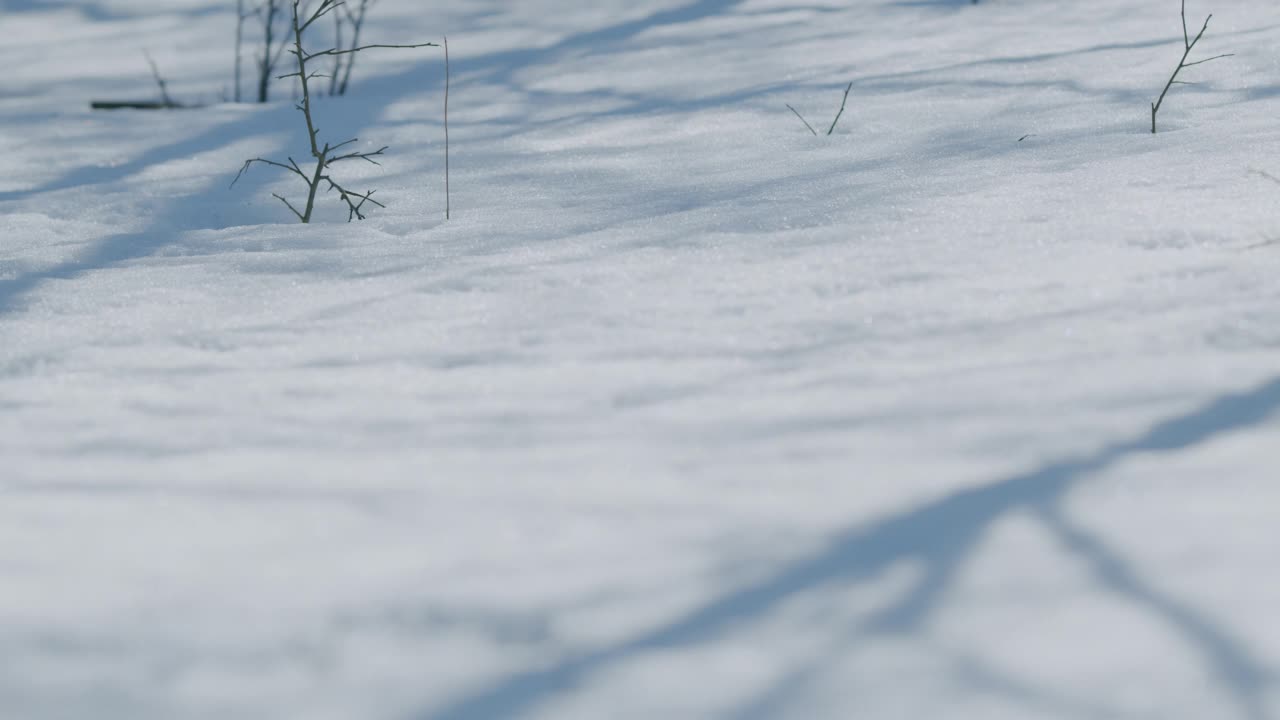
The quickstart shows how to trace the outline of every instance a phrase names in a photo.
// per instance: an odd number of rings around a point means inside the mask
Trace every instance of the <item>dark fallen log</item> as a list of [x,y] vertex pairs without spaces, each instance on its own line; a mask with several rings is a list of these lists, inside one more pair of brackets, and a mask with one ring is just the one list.
[[102,100],[92,100],[90,104],[92,110],[118,110],[122,109],[151,110],[193,109],[200,106],[177,103],[158,101],[124,101]]

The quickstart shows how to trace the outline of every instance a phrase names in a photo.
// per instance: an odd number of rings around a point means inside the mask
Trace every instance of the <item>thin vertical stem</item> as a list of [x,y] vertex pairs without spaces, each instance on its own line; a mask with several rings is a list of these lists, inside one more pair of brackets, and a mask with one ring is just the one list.
[[848,96],[849,96],[853,83],[850,82],[845,89],[840,108],[829,128],[826,134],[829,136],[832,135],[846,108]]
[[167,108],[177,107],[172,100],[167,91],[167,84],[160,72],[158,67],[148,51],[144,50],[143,53],[149,65],[160,92],[163,105]]
[[302,223],[309,223],[313,212],[316,197],[329,148],[327,144],[321,149],[317,143],[318,132],[313,122],[309,80],[306,64],[307,55],[303,45],[302,35],[304,26],[299,17],[300,0],[292,0],[292,17],[294,41],[294,53],[296,57],[301,93],[300,105],[307,127],[312,156],[316,159],[316,167],[309,182],[307,201],[301,219]]
[[450,83],[450,62],[447,36],[444,36],[445,72],[444,115],[445,157],[446,220],[451,219],[450,178],[449,124],[448,119]]

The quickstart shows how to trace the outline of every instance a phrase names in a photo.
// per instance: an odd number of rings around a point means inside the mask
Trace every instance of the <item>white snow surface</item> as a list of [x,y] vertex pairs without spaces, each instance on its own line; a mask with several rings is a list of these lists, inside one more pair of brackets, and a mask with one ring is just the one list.
[[[317,99],[322,137],[389,149],[382,166],[348,165],[340,176],[389,205],[354,225],[331,194],[311,226],[296,225],[271,192],[298,199],[299,183],[266,166],[227,189],[246,157],[304,157],[306,136],[282,82],[278,101],[169,112],[90,112],[88,100],[153,97],[147,49],[180,100],[214,102],[230,83],[234,2],[207,0],[0,1],[0,627],[0,717],[15,720],[287,719],[328,720],[872,719],[1280,719],[1280,186],[1250,170],[1280,174],[1280,24],[1274,0],[1191,1],[1188,23],[1216,14],[1191,59],[1235,53],[1183,71],[1150,135],[1149,108],[1183,51],[1177,0],[553,0],[381,1],[365,31],[371,42],[451,41],[452,220],[444,221],[443,55],[434,48],[363,54],[348,97]],[[787,102],[824,133],[850,81],[849,106],[832,136],[811,136]]]

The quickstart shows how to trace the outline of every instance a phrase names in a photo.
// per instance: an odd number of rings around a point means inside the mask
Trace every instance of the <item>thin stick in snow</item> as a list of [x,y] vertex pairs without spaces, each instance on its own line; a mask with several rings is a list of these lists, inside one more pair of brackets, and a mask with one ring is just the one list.
[[291,46],[288,52],[293,56],[296,70],[279,76],[275,79],[297,78],[301,97],[295,108],[301,113],[309,141],[309,151],[315,165],[306,170],[290,156],[285,163],[259,157],[246,160],[233,182],[232,187],[256,163],[281,169],[303,180],[307,193],[302,209],[280,194],[272,193],[274,197],[284,204],[301,223],[310,223],[313,217],[317,195],[320,190],[336,191],[348,209],[348,220],[364,220],[364,206],[386,207],[380,201],[372,199],[373,190],[363,193],[348,190],[331,175],[333,165],[348,161],[361,160],[377,165],[387,146],[371,151],[355,151],[348,149],[358,141],[354,138],[337,144],[321,143],[314,115],[312,81],[325,76],[309,68],[307,64],[317,58],[351,55],[370,48],[411,48],[437,46],[434,42],[411,45],[375,45],[310,52],[305,49],[304,38],[306,30],[327,14],[343,4],[343,0],[321,0],[314,10],[302,0],[291,0]]
[[148,51],[144,50],[143,52],[152,72],[154,78],[159,88],[163,107],[170,108],[177,107],[177,104],[173,102],[167,91],[167,84],[160,72],[154,60]]
[[832,135],[839,121],[845,110],[848,97],[852,87],[853,82],[850,82],[845,89],[841,105],[839,111],[835,117],[827,133],[828,136]]
[[1193,62],[1186,62],[1195,45],[1201,40],[1207,30],[1208,25],[1213,16],[1211,13],[1205,20],[1201,29],[1194,39],[1190,37],[1186,21],[1186,13],[1185,8],[1186,0],[1181,0],[1181,20],[1184,37],[1184,51],[1183,55],[1161,93],[1157,101],[1151,103],[1151,134],[1157,134],[1157,115],[1171,87],[1176,84],[1190,84],[1176,80],[1179,74],[1184,68],[1203,64],[1214,60],[1233,56],[1233,54],[1221,54],[1206,59]]
[[[846,109],[848,97],[851,91],[853,83],[849,82],[844,91],[841,104],[839,109],[825,134],[828,136],[832,135],[838,124]],[[790,111],[797,116],[814,137],[818,136],[818,132],[807,120],[803,115],[790,104],[784,104]]]
[[443,45],[445,60],[444,120],[445,152],[445,181],[446,203],[446,220],[451,219],[450,170],[449,133],[448,115],[449,107],[450,75],[450,62],[447,36],[443,37]]
[[817,132],[799,112],[793,107],[789,104],[786,104],[786,107],[792,111],[804,124],[815,137],[817,136]]

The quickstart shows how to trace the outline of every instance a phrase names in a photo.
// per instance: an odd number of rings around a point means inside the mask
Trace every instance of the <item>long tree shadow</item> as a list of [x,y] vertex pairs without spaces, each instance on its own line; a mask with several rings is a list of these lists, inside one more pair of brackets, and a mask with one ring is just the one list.
[[[104,269],[132,260],[148,257],[172,243],[182,231],[191,228],[189,195],[172,197],[156,214],[150,217],[145,228],[139,231],[113,234],[89,243],[73,257],[49,267],[27,271],[0,281],[0,318],[19,309],[22,299],[50,280],[71,280],[87,272]],[[21,196],[80,186],[118,182],[153,165],[201,153],[210,153],[251,136],[242,123],[231,121],[216,125],[193,137],[159,146],[120,166],[108,168],[81,168],[45,187],[13,194]],[[208,188],[198,192],[219,192],[221,177],[212,176]],[[254,177],[244,184],[250,189],[259,188],[268,180],[264,177]],[[0,193],[0,200],[8,199],[4,193]]]
[[[110,3],[94,2],[87,0],[4,0],[0,5],[0,12],[20,13],[25,12],[46,12],[64,9],[73,9],[81,14],[87,19],[98,22],[109,21],[130,20],[139,16],[138,12],[124,12],[110,7]],[[186,9],[176,8],[167,10],[168,13],[194,20],[217,15],[231,15],[235,8],[215,5],[207,5],[203,7]]]
[[[611,47],[650,28],[697,20],[730,10],[744,0],[693,0],[687,4],[653,13],[641,19],[618,23],[570,35],[550,47],[488,54],[467,63],[462,67],[497,82],[509,81],[515,71],[581,49]],[[248,136],[245,126],[249,118],[234,118],[189,138],[158,146],[123,164],[111,168],[81,167],[61,177],[30,190],[0,192],[0,201],[22,200],[48,192],[119,181],[153,165],[201,152],[207,152]],[[148,256],[167,244],[162,222],[155,221],[147,231],[115,235],[99,241],[76,258],[55,267],[27,273],[0,282],[0,314],[11,311],[19,299],[49,279],[66,278],[131,259]],[[407,95],[437,91],[443,83],[436,73],[424,73],[423,65],[438,63],[438,58],[418,62],[400,71],[369,79],[360,86],[371,90],[378,102],[346,102],[341,109],[341,116],[330,121],[334,131],[343,135],[378,121],[386,106]],[[254,130],[261,130],[265,121],[270,127],[295,129],[293,119],[276,116],[294,111],[290,105],[280,103],[267,110],[268,120],[256,115]]]
[[118,182],[155,165],[214,151],[259,132],[266,132],[285,125],[283,113],[291,110],[284,105],[273,106],[265,113],[250,117],[237,115],[217,123],[194,135],[150,148],[125,162],[109,166],[87,165],[76,168],[58,178],[29,189],[0,192],[0,202],[19,201],[45,193],[93,185],[99,185]]
[[[572,34],[546,47],[498,51],[459,62],[460,84],[485,82],[507,85],[527,93],[515,80],[515,73],[570,55],[616,51],[623,43],[648,30],[693,22],[735,11],[744,0],[692,0],[673,8],[656,11],[640,19],[624,21]],[[83,167],[30,190],[0,192],[0,201],[22,200],[48,192],[116,182],[153,165],[218,148],[247,136],[246,123],[252,123],[256,132],[266,128],[293,128],[294,122],[281,114],[294,112],[290,106],[282,103],[257,116],[233,118],[192,137],[153,148],[122,164],[111,168]],[[442,83],[438,73],[427,73],[423,67],[439,63],[439,57],[417,62],[399,71],[371,78],[361,83],[362,93],[376,97],[376,101],[344,102],[339,115],[331,120],[335,133],[355,135],[361,129],[380,120],[385,106],[411,94],[439,91]],[[49,270],[31,272],[0,283],[0,313],[12,308],[17,298],[37,288],[43,279],[69,277],[101,266],[148,255],[166,244],[158,232],[111,236],[86,251],[80,258]],[[606,114],[615,115],[654,110],[689,111],[716,105],[735,104],[776,91],[782,86],[766,86],[688,101],[619,94],[622,105]],[[975,61],[946,67],[859,78],[857,86],[874,87],[943,72],[987,64],[1018,63],[1055,59],[1075,54],[1145,47],[1155,42],[1094,46],[1065,52]]]
[[417,720],[492,720],[519,717],[539,704],[647,651],[689,647],[712,640],[766,614],[791,597],[833,584],[865,581],[903,561],[913,561],[924,568],[921,577],[897,603],[863,621],[859,633],[913,632],[934,614],[963,561],[974,553],[988,530],[1000,519],[1022,509],[1040,515],[1069,547],[1088,558],[1107,588],[1160,618],[1196,650],[1220,685],[1248,720],[1268,720],[1265,693],[1272,674],[1249,650],[1196,611],[1141,582],[1135,573],[1101,545],[1066,523],[1057,507],[1071,489],[1087,478],[1135,454],[1182,451],[1263,422],[1280,411],[1280,380],[1279,376],[1243,393],[1226,395],[1186,415],[1157,424],[1140,437],[1108,446],[1088,457],[1055,463],[975,489],[965,490],[869,526],[850,529],[833,539],[821,552],[795,562],[754,585],[733,591],[663,626],[616,645],[563,660],[549,668],[517,674],[437,710],[417,714]]

